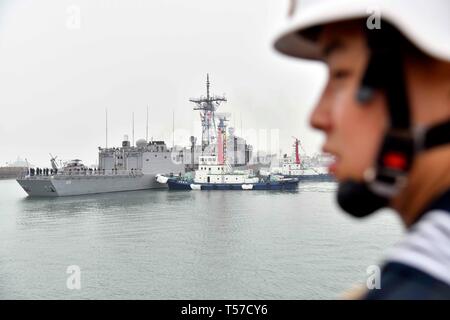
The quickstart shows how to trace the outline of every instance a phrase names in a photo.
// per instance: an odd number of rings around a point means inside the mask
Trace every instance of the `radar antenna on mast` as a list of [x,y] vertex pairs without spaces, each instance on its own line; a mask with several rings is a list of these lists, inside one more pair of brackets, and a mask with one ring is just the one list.
[[210,85],[209,74],[207,74],[206,89],[207,89],[206,96],[202,96],[198,98],[192,98],[188,101],[195,103],[194,110],[199,110],[201,119],[202,127],[202,151],[211,144],[213,144],[216,137],[216,133],[217,129],[215,119],[215,113],[218,108],[222,102],[226,102],[228,100],[223,96],[210,95]]

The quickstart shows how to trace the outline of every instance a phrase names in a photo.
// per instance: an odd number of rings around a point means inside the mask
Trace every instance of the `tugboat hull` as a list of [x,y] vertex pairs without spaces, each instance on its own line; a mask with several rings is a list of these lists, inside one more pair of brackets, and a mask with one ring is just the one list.
[[319,174],[315,175],[302,175],[288,176],[294,178],[298,178],[300,182],[334,182],[336,181],[334,176],[330,174]]
[[293,179],[282,181],[276,181],[262,182],[247,184],[236,184],[214,183],[196,183],[182,180],[172,179],[168,179],[167,183],[169,190],[236,190],[296,190],[299,182],[298,179]]

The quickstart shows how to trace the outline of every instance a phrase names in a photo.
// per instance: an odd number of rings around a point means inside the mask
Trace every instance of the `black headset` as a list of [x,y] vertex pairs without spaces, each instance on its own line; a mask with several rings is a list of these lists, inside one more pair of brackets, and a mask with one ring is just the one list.
[[390,121],[379,149],[376,161],[372,167],[365,172],[363,181],[348,180],[339,183],[337,198],[338,203],[343,210],[356,217],[365,217],[379,209],[388,206],[391,199],[398,194],[407,185],[408,175],[416,154],[440,145],[450,143],[450,119],[437,125],[427,128],[412,126],[408,98],[405,85],[401,46],[404,41],[403,35],[388,23],[383,23],[382,28],[369,30],[365,28],[370,52],[369,62],[356,97],[357,101],[364,105],[373,99],[374,94],[378,89],[385,93]]

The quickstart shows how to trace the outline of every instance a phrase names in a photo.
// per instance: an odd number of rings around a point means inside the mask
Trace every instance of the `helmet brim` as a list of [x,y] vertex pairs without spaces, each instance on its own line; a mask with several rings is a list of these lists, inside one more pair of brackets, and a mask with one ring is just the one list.
[[[317,60],[323,60],[323,56],[315,41],[306,36],[306,31],[312,28],[338,22],[359,19],[367,19],[371,14],[370,6],[364,1],[326,1],[309,7],[299,8],[299,12],[295,15],[275,38],[273,47],[279,52],[292,57]],[[420,50],[432,57],[441,60],[450,61],[450,20],[446,16],[448,11],[443,10],[433,16],[433,23],[431,23],[421,9],[413,10],[407,7],[401,11],[400,4],[395,1],[382,2],[386,5],[377,8],[381,14],[381,18],[394,26],[412,43]],[[450,2],[445,2],[444,7],[450,8]],[[426,6],[426,1],[420,4]]]

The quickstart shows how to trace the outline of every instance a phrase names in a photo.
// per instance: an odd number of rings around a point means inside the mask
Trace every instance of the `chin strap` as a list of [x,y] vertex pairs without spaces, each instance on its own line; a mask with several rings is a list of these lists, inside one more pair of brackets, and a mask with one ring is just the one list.
[[[341,208],[350,214],[355,217],[363,217],[367,216],[381,208],[388,206],[390,200],[402,190],[407,185],[409,169],[408,162],[411,163],[415,155],[424,151],[450,143],[450,120],[428,128],[417,128],[413,130],[414,134],[403,136],[397,136],[389,132],[386,136],[378,158],[376,166],[366,171],[363,182],[348,180],[340,183],[337,195],[337,201]],[[409,157],[412,160],[405,160]]]
[[375,91],[380,90],[385,93],[390,120],[389,127],[386,132],[377,156],[375,165],[364,173],[364,182],[348,180],[340,183],[337,196],[338,202],[342,209],[357,217],[364,217],[379,209],[387,206],[390,200],[395,196],[406,186],[409,172],[411,168],[416,154],[424,151],[450,142],[450,120],[428,128],[420,127],[411,127],[409,104],[405,88],[403,64],[400,45],[402,37],[397,30],[385,23],[382,29],[367,30],[368,43],[371,53],[369,63],[356,98],[363,106],[372,99]]

